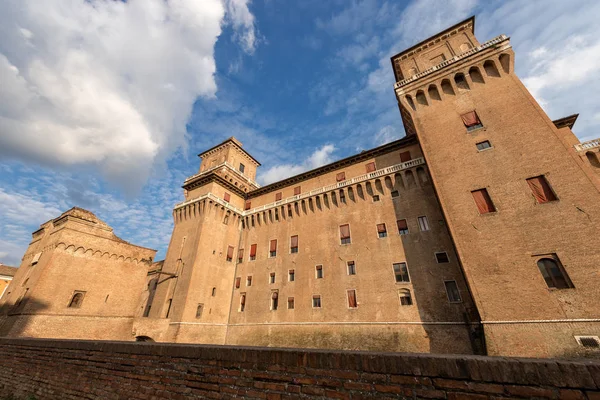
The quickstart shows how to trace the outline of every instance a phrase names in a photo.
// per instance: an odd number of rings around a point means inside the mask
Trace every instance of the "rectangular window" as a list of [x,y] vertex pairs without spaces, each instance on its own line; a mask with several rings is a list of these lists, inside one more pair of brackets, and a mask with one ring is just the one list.
[[270,284],[274,284],[275,283],[276,275],[274,272],[271,272],[269,278],[269,282]]
[[295,235],[291,237],[290,246],[290,252],[293,253],[298,253],[298,237],[299,236]]
[[282,194],[283,193],[279,192],[275,194],[275,201],[279,201],[282,200]]
[[545,203],[557,200],[557,198],[551,188],[545,177],[542,174],[541,176],[530,178],[526,180],[531,190],[534,197],[538,203]]
[[319,295],[313,295],[312,300],[312,307],[315,308],[321,308],[321,296]]
[[241,163],[239,165],[239,171],[242,173],[244,173],[245,169],[245,165]]
[[323,277],[323,266],[321,265],[317,265],[315,268],[316,278],[318,279],[322,279]]
[[379,238],[383,238],[387,237],[387,232],[386,225],[384,224],[377,224],[377,228],[378,236]]
[[373,195],[372,198],[373,202],[377,202],[380,201],[380,196],[378,195]]
[[398,230],[400,235],[405,235],[409,233],[409,229],[408,228],[406,219],[400,219],[402,220],[397,220],[397,224]]
[[400,152],[400,161],[402,162],[406,162],[411,160],[412,158],[410,152],[411,151]]
[[399,197],[399,191],[395,190],[391,192],[391,197],[394,198]]
[[477,148],[479,152],[480,151],[488,149],[492,147],[490,142],[486,140],[487,141],[483,141],[475,144]]
[[238,289],[240,288],[241,284],[241,277],[236,277],[235,282],[235,288]]
[[278,309],[278,291],[273,291],[271,295],[271,310],[274,311]]
[[294,302],[294,297],[288,297],[287,304],[287,308],[293,310],[295,305]]
[[477,207],[480,214],[484,214],[491,213],[496,211],[495,207],[488,193],[486,188],[477,190],[471,192]]
[[246,285],[246,286],[250,287],[248,286],[252,286],[252,276],[247,276]]
[[295,280],[295,269],[294,271],[293,269],[288,271],[288,281],[290,282],[294,282]]
[[410,282],[409,273],[408,275],[407,265],[404,261],[400,263],[394,263],[393,266],[393,270],[395,278],[395,282],[399,283],[402,282]]
[[400,302],[401,306],[408,306],[412,305],[412,299],[411,294],[409,289],[400,289],[398,292]]
[[234,251],[234,247],[232,246],[228,246],[226,258],[226,261],[231,262],[233,258]]
[[564,289],[575,287],[574,286],[571,281],[556,254],[552,254],[538,260],[537,265],[549,288]]
[[419,227],[421,231],[426,231],[430,230],[430,229],[427,217],[425,216],[420,216],[422,217],[418,217],[418,221]]
[[351,290],[347,290],[347,294],[348,306],[350,308],[357,308],[357,306],[356,291],[353,289],[349,289]]
[[251,201],[249,200],[248,199],[245,203],[245,208],[243,209],[247,210],[250,210],[251,206]]
[[257,244],[252,244],[250,250],[250,259],[251,261],[256,260]]
[[239,312],[244,312],[245,308],[246,298],[246,293],[241,293],[240,296],[240,301]]
[[355,262],[353,261],[348,261],[347,264],[347,271],[348,275],[356,275],[356,269]]
[[375,163],[373,162],[369,162],[371,163],[366,164],[366,172],[368,173],[372,172],[376,170]]
[[339,182],[344,181],[346,179],[345,176],[345,172],[339,172],[341,173],[337,173],[336,177],[336,181]]
[[244,249],[239,249],[238,252],[238,263],[244,262],[243,261]]
[[461,118],[463,123],[467,129],[467,131],[471,131],[480,128],[484,127],[483,126],[476,112],[472,111],[461,115]]
[[340,229],[340,234],[341,244],[350,244],[351,242],[350,231],[349,224],[344,224],[339,227]]
[[203,304],[198,304],[196,314],[196,319],[200,319],[202,316],[202,314],[204,306]]
[[42,254],[41,252],[37,252],[32,259],[31,264],[32,266],[37,264],[38,263],[40,258]]
[[224,200],[227,202],[231,201],[230,200],[230,194],[228,193],[224,193]]
[[445,252],[436,252],[435,254],[437,262],[438,263],[449,263],[449,258],[447,253]]
[[298,186],[294,188],[294,195],[298,195],[301,194],[301,186]]
[[275,239],[270,241],[269,256],[272,257],[276,257],[277,253],[277,240]]
[[450,281],[444,281],[445,286],[449,302],[452,303],[457,303],[462,302],[462,301],[458,287],[456,281],[452,280]]

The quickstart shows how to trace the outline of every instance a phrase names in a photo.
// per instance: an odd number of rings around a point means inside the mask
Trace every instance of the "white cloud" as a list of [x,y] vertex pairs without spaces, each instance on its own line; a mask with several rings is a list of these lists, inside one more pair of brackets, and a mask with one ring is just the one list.
[[301,173],[327,164],[333,162],[332,154],[336,149],[334,145],[330,144],[327,144],[316,150],[305,160],[300,164],[290,164],[276,165],[270,168],[258,177],[260,183],[266,185]]
[[16,157],[49,164],[68,165],[95,165],[103,171],[105,177],[128,191],[134,191],[144,184],[154,164],[162,162],[177,148],[185,145],[186,124],[197,96],[212,97],[216,93],[214,47],[224,22],[232,24],[238,39],[245,51],[252,53],[256,46],[254,19],[247,6],[248,0],[150,0],[138,1],[24,0],[16,2],[3,2],[0,8],[0,158]]

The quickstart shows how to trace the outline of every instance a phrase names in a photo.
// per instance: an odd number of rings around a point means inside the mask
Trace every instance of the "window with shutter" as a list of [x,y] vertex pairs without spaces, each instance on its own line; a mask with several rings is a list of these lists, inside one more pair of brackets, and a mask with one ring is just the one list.
[[385,224],[377,224],[377,228],[378,236],[379,238],[383,238],[387,237],[387,233],[386,226]]
[[495,207],[488,193],[487,189],[480,189],[471,192],[479,212],[481,214],[491,213],[496,211]]
[[226,258],[226,261],[231,262],[233,258],[234,251],[234,247],[232,246],[228,246]]
[[282,194],[283,193],[279,192],[275,194],[275,201],[280,201],[282,198]]
[[411,160],[412,158],[410,152],[411,151],[400,152],[400,161],[402,162],[406,162]]
[[298,195],[301,194],[301,188],[302,187],[298,186],[294,188],[294,195]]
[[427,217],[425,216],[420,216],[422,217],[418,217],[418,221],[419,227],[421,231],[429,231],[430,229]]
[[247,286],[252,286],[252,276],[247,276],[246,285]]
[[470,131],[483,127],[483,126],[476,112],[472,111],[461,115],[461,118],[463,123],[467,129],[467,131]]
[[344,224],[339,227],[340,229],[340,234],[341,244],[350,244],[351,242],[349,224]]
[[452,280],[450,281],[446,281],[444,282],[449,302],[452,303],[457,303],[462,302],[462,301],[458,287],[456,281]]
[[351,290],[347,290],[348,307],[351,308],[357,308],[356,291],[353,289],[349,289]]
[[348,275],[356,275],[356,269],[355,262],[353,261],[348,261],[347,264],[347,271]]
[[224,193],[224,200],[227,202],[231,201],[230,200],[230,194],[228,193]]
[[245,210],[250,210],[251,206],[251,201],[249,200],[248,199],[245,203]]
[[294,297],[288,297],[288,302],[287,300],[288,307],[286,308],[290,309],[294,309],[295,304],[294,303]]
[[278,293],[277,291],[273,291],[271,297],[271,310],[275,311],[276,310],[278,309]]
[[295,280],[295,269],[294,271],[293,269],[288,271],[288,281],[290,282],[294,282]]
[[372,172],[376,170],[375,163],[373,162],[369,162],[371,163],[366,164],[366,172],[368,173]]
[[240,288],[241,284],[241,277],[236,277],[235,283],[235,287],[236,289]]
[[526,179],[527,182],[537,203],[545,203],[557,200],[557,198],[552,190],[545,177],[543,175],[537,177]]
[[238,263],[244,262],[243,261],[243,259],[244,249],[239,249],[238,252]]
[[323,277],[323,266],[321,265],[317,265],[315,269],[316,277],[318,279],[322,279]]
[[345,172],[341,172],[336,175],[336,181],[339,182],[344,181],[346,179],[345,176]]
[[243,312],[245,310],[246,298],[246,293],[241,293],[240,296],[240,301],[239,312]]
[[298,253],[298,236],[296,235],[291,237],[290,248],[290,252],[293,253]]
[[270,241],[269,256],[272,257],[276,257],[277,253],[277,240],[275,239]]
[[256,260],[257,244],[252,244],[250,250],[250,259],[251,261]]
[[402,220],[397,220],[397,224],[398,230],[400,235],[405,235],[409,233],[409,229],[408,228],[406,219],[400,219]]

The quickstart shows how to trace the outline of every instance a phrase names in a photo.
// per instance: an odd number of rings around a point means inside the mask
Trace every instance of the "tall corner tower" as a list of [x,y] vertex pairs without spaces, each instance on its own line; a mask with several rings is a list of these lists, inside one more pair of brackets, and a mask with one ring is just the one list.
[[240,240],[241,218],[245,205],[246,193],[259,187],[255,180],[256,170],[260,163],[244,150],[241,143],[233,137],[198,155],[202,160],[198,173],[186,179],[183,185],[185,201],[174,207],[174,227],[163,268],[155,283],[156,293],[147,316],[168,320],[168,328],[164,334],[156,336],[162,341],[210,343],[224,345],[235,272],[235,259]]
[[501,35],[482,44],[474,37],[474,16],[392,57],[392,64],[396,78],[395,91],[407,135],[417,135],[466,278],[481,316],[489,355],[567,356],[582,351],[581,337],[600,335],[600,249],[598,235],[600,212],[600,194],[597,177],[572,149],[559,127],[553,123],[514,73],[514,54],[508,37]]

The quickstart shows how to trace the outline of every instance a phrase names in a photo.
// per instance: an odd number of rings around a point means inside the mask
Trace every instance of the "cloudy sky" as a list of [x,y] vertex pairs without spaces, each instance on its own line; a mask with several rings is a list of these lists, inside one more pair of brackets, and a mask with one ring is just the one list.
[[503,33],[509,35],[516,54],[516,71],[552,119],[580,112],[575,131],[582,141],[600,137],[600,25],[596,24],[600,9],[598,0],[503,0],[325,0],[127,0],[7,0],[0,2],[0,262],[18,266],[34,229],[73,206],[86,207],[111,225],[122,239],[159,250],[157,258],[163,258],[172,228],[171,208],[182,199],[181,185],[186,176],[196,173],[199,165],[198,153],[233,135],[262,163],[258,181],[264,184],[307,170],[404,136],[394,96],[390,56],[471,15],[476,15],[476,33],[481,43]]

